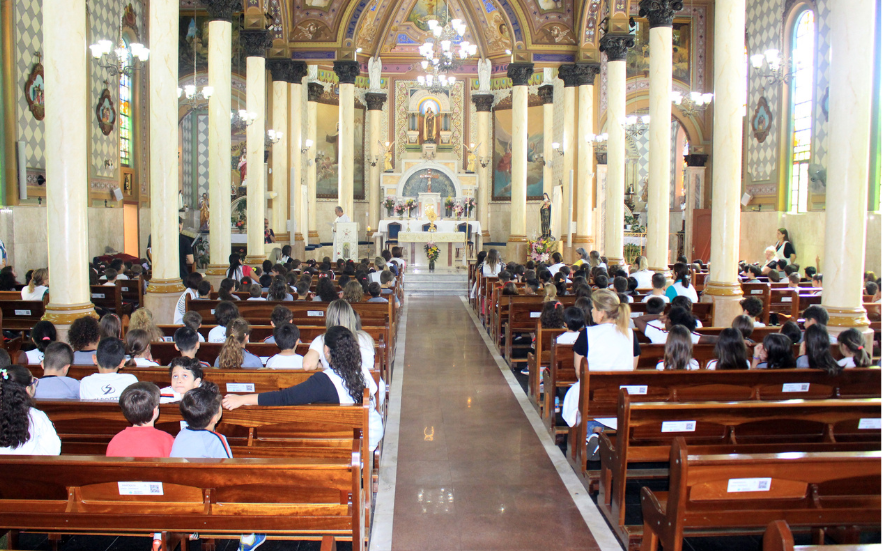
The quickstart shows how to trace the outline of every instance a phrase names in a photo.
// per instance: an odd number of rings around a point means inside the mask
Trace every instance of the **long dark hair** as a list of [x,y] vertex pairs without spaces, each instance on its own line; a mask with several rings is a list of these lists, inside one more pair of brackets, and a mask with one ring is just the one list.
[[19,365],[11,365],[0,369],[0,446],[14,449],[26,443],[30,439],[29,426],[29,410],[32,404],[31,398],[27,392],[27,387],[32,384],[33,377],[28,369]]
[[220,300],[233,301],[237,299],[232,296],[232,291],[235,287],[235,283],[233,279],[226,278],[221,281],[218,292],[218,299]]
[[324,334],[324,344],[328,347],[330,352],[329,363],[334,370],[341,378],[346,389],[356,404],[363,404],[363,393],[366,386],[362,370],[362,358],[356,338],[350,330],[341,326],[333,326]]
[[749,365],[747,358],[747,349],[742,334],[738,329],[730,328],[724,328],[720,333],[714,351],[717,361],[716,370],[746,369]]
[[854,357],[854,363],[856,367],[868,367],[871,363],[871,358],[866,348],[867,346],[863,336],[856,328],[851,328],[839,334],[838,339],[839,346],[846,348]]
[[829,335],[825,326],[815,323],[810,326],[806,329],[804,338],[805,346],[805,350],[810,368],[823,370],[830,375],[838,375],[843,371],[843,367],[839,365],[833,357],[830,351],[830,342]]
[[565,327],[564,309],[563,305],[557,301],[549,301],[544,303],[542,311],[540,315],[540,324],[543,329],[559,329]]
[[770,333],[764,338],[762,343],[767,355],[766,363],[768,369],[791,368],[795,367],[795,362],[793,356],[793,346],[790,338],[785,335],[778,333]]
[[681,325],[675,325],[669,330],[665,346],[664,361],[664,370],[687,370],[693,355],[692,350],[693,348],[691,334],[687,328]]
[[227,277],[235,281],[238,269],[241,265],[241,261],[239,255],[235,253],[232,253],[229,258],[230,267],[228,270]]
[[673,278],[674,282],[678,281],[678,280],[682,281],[683,287],[689,287],[691,283],[691,277],[689,267],[687,264],[678,262],[673,267]]
[[322,302],[332,302],[340,298],[337,293],[335,284],[329,277],[320,277],[316,286],[316,293]]

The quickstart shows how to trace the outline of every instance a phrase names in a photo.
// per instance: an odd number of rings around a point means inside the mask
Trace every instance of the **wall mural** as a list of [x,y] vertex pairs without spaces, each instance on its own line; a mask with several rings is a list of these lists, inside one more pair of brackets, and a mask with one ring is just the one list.
[[[494,113],[493,178],[493,200],[511,200],[512,128],[512,109],[496,109]],[[538,106],[528,107],[527,185],[527,192],[528,198],[537,199],[541,197],[543,188],[543,167],[538,157],[544,150],[543,119],[543,106]]]
[[[691,52],[692,48],[691,37],[692,21],[683,19],[673,21],[672,37],[673,78],[682,82],[687,85],[691,85]],[[650,49],[649,30],[649,22],[645,19],[639,18],[635,20],[636,26],[635,47],[629,50],[627,56],[627,78],[641,77],[648,78],[649,74]]]
[[[338,162],[339,145],[338,141],[339,129],[338,123],[339,117],[339,105],[318,102],[317,107],[317,120],[316,139],[317,157],[316,161],[317,177],[316,193],[319,198],[337,198],[339,177]],[[355,159],[353,188],[355,197],[363,200],[365,196],[364,167],[364,126],[365,109],[356,105],[355,114]]]
[[447,175],[441,171],[428,169],[425,169],[417,171],[410,176],[405,183],[402,190],[402,196],[407,197],[418,197],[420,192],[428,192],[429,180],[431,180],[431,192],[435,193],[439,193],[442,198],[457,196],[455,185]]

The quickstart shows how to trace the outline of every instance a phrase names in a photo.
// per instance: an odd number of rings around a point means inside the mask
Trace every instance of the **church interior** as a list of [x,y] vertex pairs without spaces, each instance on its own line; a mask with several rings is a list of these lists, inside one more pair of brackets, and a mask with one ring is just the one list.
[[[64,379],[105,374],[98,355],[105,338],[126,344],[126,372],[163,389],[150,427],[185,434],[187,390],[166,404],[166,387],[179,355],[178,332],[195,313],[200,389],[213,388],[223,416],[206,430],[223,441],[224,459],[187,464],[137,458],[130,468],[103,457],[107,440],[131,424],[119,393],[98,404],[41,398],[37,383],[16,385],[0,364],[0,415],[9,416],[7,386],[26,393],[59,442],[56,452],[17,456],[6,418],[0,428],[0,461],[12,480],[0,484],[0,550],[134,549],[222,551],[264,549],[625,549],[818,549],[838,543],[862,551],[880,547],[880,296],[882,245],[882,0],[0,0],[0,336],[8,364],[50,378],[48,341],[71,342]],[[357,393],[338,371],[335,327],[343,325],[365,357]],[[324,372],[334,409],[287,401],[314,378]],[[298,331],[292,345],[309,369],[270,370],[267,358],[285,355],[281,325]],[[754,333],[738,331],[739,369],[724,368],[723,342],[746,316]],[[101,319],[102,334],[79,349],[74,342],[82,319]],[[775,368],[771,347],[789,323],[798,335],[782,345],[791,358]],[[146,316],[146,345],[132,350],[129,337]],[[688,342],[686,361],[675,368],[674,333]],[[818,361],[809,343],[819,326],[826,335]],[[624,333],[625,366],[612,364]],[[618,327],[621,333],[602,338],[594,326]],[[102,325],[109,315],[119,324],[113,337]],[[686,324],[674,299],[687,296]],[[235,319],[248,329],[235,342]],[[243,370],[253,356],[262,370]],[[239,487],[232,477],[255,477]]]

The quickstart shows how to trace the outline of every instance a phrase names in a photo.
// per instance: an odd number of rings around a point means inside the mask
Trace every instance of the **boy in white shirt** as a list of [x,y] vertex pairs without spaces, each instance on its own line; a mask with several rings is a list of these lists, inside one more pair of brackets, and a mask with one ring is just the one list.
[[276,369],[302,369],[303,365],[303,357],[295,352],[296,346],[300,344],[300,331],[295,325],[286,322],[275,327],[273,332],[275,340],[281,351],[267,360],[266,367]]
[[743,310],[743,315],[750,317],[753,321],[755,327],[765,327],[765,324],[760,321],[758,321],[762,314],[763,310],[763,303],[759,298],[751,296],[740,301],[740,305]]
[[564,318],[567,330],[556,338],[557,344],[574,344],[579,336],[579,332],[584,328],[585,322],[585,315],[581,308],[571,306],[564,309]]
[[646,302],[653,297],[659,297],[666,303],[670,303],[670,298],[665,293],[667,280],[664,275],[660,273],[653,274],[651,279],[652,285],[652,292],[643,298],[642,302]]
[[96,351],[96,364],[98,368],[98,373],[83,378],[80,382],[79,398],[85,400],[108,400],[117,401],[124,389],[138,381],[133,374],[121,374],[117,372],[126,362],[125,345],[122,340],[112,337],[106,337],[100,341]]

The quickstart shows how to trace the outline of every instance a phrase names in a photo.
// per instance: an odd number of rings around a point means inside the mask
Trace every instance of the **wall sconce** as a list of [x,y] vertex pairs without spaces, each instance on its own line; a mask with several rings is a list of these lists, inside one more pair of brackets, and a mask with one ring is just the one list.
[[281,141],[283,134],[282,132],[278,132],[270,128],[267,132],[267,137],[265,141],[266,145],[269,146],[274,145]]
[[561,157],[565,154],[563,149],[558,142],[553,142],[552,145],[552,149],[557,152]]
[[369,163],[371,167],[375,167],[378,163],[380,159],[379,156],[372,156],[374,157],[369,157]]
[[302,154],[306,154],[312,146],[314,142],[310,139],[306,139],[308,140],[305,140],[305,147],[302,147],[301,150]]
[[482,168],[486,168],[489,164],[492,158],[488,157],[482,157],[480,158],[479,159],[479,164],[480,162]]

